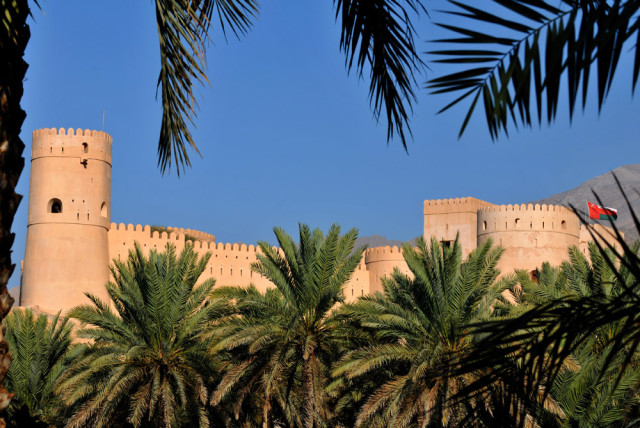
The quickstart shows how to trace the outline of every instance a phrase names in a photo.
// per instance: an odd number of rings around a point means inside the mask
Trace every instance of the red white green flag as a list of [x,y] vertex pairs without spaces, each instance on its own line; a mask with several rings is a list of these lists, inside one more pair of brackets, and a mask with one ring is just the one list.
[[606,220],[617,220],[617,209],[612,208],[608,207],[602,207],[598,205],[594,204],[590,202],[587,202],[588,206],[589,216],[591,219]]

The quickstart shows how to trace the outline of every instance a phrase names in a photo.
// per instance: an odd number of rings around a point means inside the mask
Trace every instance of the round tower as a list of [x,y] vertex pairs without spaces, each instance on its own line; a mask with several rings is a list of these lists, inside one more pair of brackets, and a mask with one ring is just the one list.
[[103,299],[107,296],[104,285],[109,281],[108,232],[110,225],[111,168],[112,137],[104,132],[85,130],[61,129],[37,129],[33,135],[26,247],[20,302],[22,306],[38,306],[49,311],[66,310],[79,304],[89,303],[84,293],[89,292]]
[[382,277],[390,277],[396,267],[403,273],[407,275],[412,275],[403,257],[401,248],[394,246],[392,247],[386,246],[384,247],[378,247],[370,248],[365,250],[364,257],[366,268],[369,273],[369,293],[383,292],[382,281]]
[[502,273],[509,273],[516,269],[523,269],[531,271],[541,266],[544,261],[548,262],[553,266],[559,265],[567,259],[569,246],[578,246],[580,239],[580,219],[569,209],[561,206],[530,204],[528,205],[513,205],[488,207],[479,209],[477,226],[478,234],[478,246],[490,239],[497,245],[504,247],[505,251],[498,265]]

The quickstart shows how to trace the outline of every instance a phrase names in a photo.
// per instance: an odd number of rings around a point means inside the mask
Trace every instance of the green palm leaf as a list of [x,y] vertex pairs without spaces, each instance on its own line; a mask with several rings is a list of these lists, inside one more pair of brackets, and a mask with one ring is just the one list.
[[[329,399],[324,389],[329,384],[330,367],[342,340],[332,317],[332,309],[343,300],[342,288],[358,266],[364,249],[353,250],[357,232],[353,229],[342,236],[339,226],[333,225],[326,235],[301,223],[299,230],[299,242],[295,243],[292,237],[279,227],[274,230],[280,249],[275,249],[265,242],[259,242],[258,262],[251,267],[272,282],[276,287],[261,294],[256,288],[222,287],[213,292],[215,298],[233,302],[233,311],[215,323],[212,334],[218,339],[213,349],[225,362],[225,375],[211,397],[211,404],[229,403],[240,420],[252,415],[265,426],[274,426],[285,420],[287,425],[310,427],[331,426],[333,420],[329,408]],[[246,409],[246,413],[240,417],[240,409]]]
[[6,332],[5,337],[13,352],[13,361],[6,379],[6,388],[15,395],[9,408],[7,422],[9,426],[27,426],[43,424],[62,424],[68,410],[54,392],[54,386],[73,358],[75,350],[71,345],[71,326],[66,318],[60,319],[59,314],[51,319],[43,314],[36,316],[30,308],[19,311],[12,311],[5,320]]
[[[455,376],[452,371],[458,360],[471,351],[474,337],[468,331],[467,324],[492,316],[492,306],[505,288],[516,283],[513,276],[497,281],[498,272],[496,266],[502,250],[491,248],[491,242],[486,242],[462,261],[462,251],[458,239],[448,248],[433,238],[429,244],[419,237],[415,249],[408,245],[403,246],[403,255],[414,277],[409,277],[396,270],[391,277],[383,280],[384,293],[362,298],[357,303],[344,305],[338,318],[345,326],[345,337],[350,329],[357,338],[347,345],[347,351],[331,373],[338,379],[331,386],[330,392],[338,397],[339,408],[358,413],[354,421],[344,414],[338,416],[356,426],[456,426],[473,413],[473,406],[484,406],[484,401],[454,403],[449,401],[473,379],[474,375]],[[353,394],[351,388],[362,388],[362,396]]]
[[92,297],[92,305],[79,306],[71,310],[70,315],[82,324],[77,336],[88,340],[77,359],[63,375],[56,389],[68,405],[74,406],[75,411],[68,426],[110,426],[127,422],[134,425],[174,426],[188,424],[208,427],[209,421],[206,409],[208,400],[206,385],[217,376],[217,368],[209,352],[214,340],[208,333],[207,328],[218,313],[225,311],[225,305],[210,301],[214,280],[209,280],[196,284],[206,265],[209,255],[200,258],[188,244],[179,256],[171,244],[167,244],[165,252],[159,253],[153,250],[146,257],[137,243],[126,263],[114,262],[112,269],[114,282],[107,284],[112,306]]

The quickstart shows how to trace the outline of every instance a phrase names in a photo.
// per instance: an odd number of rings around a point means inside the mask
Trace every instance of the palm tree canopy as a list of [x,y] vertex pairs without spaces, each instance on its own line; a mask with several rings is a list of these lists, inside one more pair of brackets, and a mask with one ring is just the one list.
[[560,88],[563,75],[568,89],[567,99],[571,118],[580,97],[584,108],[591,76],[596,73],[598,92],[597,108],[601,108],[613,81],[620,60],[628,50],[634,51],[632,88],[636,85],[640,71],[640,48],[638,42],[640,31],[640,0],[492,0],[490,10],[488,2],[478,5],[472,2],[449,0],[451,7],[445,13],[464,19],[462,23],[453,25],[445,22],[437,24],[453,33],[451,38],[436,40],[445,48],[429,52],[437,57],[435,61],[459,66],[455,72],[429,80],[428,86],[433,93],[452,93],[456,98],[443,108],[441,112],[467,99],[472,100],[460,130],[462,134],[480,98],[483,102],[486,120],[492,138],[496,138],[501,131],[508,132],[509,124],[530,126],[534,120],[552,122],[556,116],[560,98]]
[[[590,230],[596,244],[590,248],[590,256],[594,258],[590,264],[574,250],[570,267],[565,267],[565,273],[569,278],[570,298],[560,297],[537,303],[523,314],[505,322],[484,322],[474,327],[484,336],[479,350],[460,363],[460,372],[478,370],[488,367],[501,367],[506,370],[492,370],[482,383],[493,382],[496,378],[509,379],[513,383],[521,383],[524,387],[523,394],[527,395],[542,385],[551,385],[563,375],[566,364],[573,354],[578,354],[585,349],[602,356],[595,360],[591,370],[595,370],[590,381],[593,386],[604,384],[610,398],[625,392],[638,376],[635,371],[637,354],[640,343],[640,336],[637,326],[640,321],[640,244],[630,245],[625,242],[615,225],[610,222],[622,252],[606,240],[595,230]],[[640,222],[631,208],[630,201],[615,177],[618,185],[632,214],[636,228],[640,231]],[[521,363],[515,372],[507,362],[515,358]]]
[[301,223],[298,243],[280,227],[274,229],[280,249],[275,249],[265,242],[259,242],[261,253],[252,269],[270,280],[276,287],[263,293],[252,287],[246,289],[235,287],[220,288],[214,292],[214,296],[235,302],[235,315],[219,320],[214,327],[214,335],[220,338],[214,350],[228,353],[226,373],[212,398],[213,405],[227,399],[235,400],[233,405],[236,413],[251,399],[261,411],[263,424],[273,424],[279,416],[291,426],[323,426],[330,418],[324,388],[328,382],[330,363],[337,352],[337,344],[340,340],[332,323],[331,312],[338,302],[343,301],[343,288],[357,267],[364,249],[353,250],[358,231],[353,229],[341,236],[339,225],[333,225],[325,236],[319,229],[313,230]]
[[468,324],[492,317],[492,306],[498,300],[502,300],[501,293],[514,282],[513,276],[497,281],[499,273],[496,267],[503,249],[491,247],[490,240],[479,246],[463,263],[461,246],[457,238],[451,247],[443,246],[433,237],[428,245],[423,238],[418,238],[416,249],[407,244],[403,245],[403,255],[412,274],[413,279],[396,270],[389,279],[384,279],[384,294],[362,297],[357,303],[340,308],[342,318],[355,321],[356,328],[370,331],[373,341],[356,347],[341,360],[333,372],[346,386],[355,379],[371,379],[378,386],[362,401],[355,426],[422,426],[439,421],[446,427],[461,421],[464,416],[464,408],[450,408],[447,403],[470,379],[452,376],[449,369],[459,357],[470,351],[473,338],[469,333]]
[[[593,332],[586,330],[578,345],[573,345],[571,358],[580,369],[574,370],[562,370],[548,387],[549,392],[564,410],[564,423],[573,426],[619,426],[625,419],[630,410],[638,405],[635,388],[640,380],[640,371],[637,364],[637,357],[633,357],[633,362],[625,367],[624,362],[628,352],[618,352],[608,363],[611,353],[610,339],[621,332],[623,324],[617,321],[598,326]],[[559,267],[552,267],[546,263],[538,270],[537,281],[532,281],[526,271],[519,274],[523,290],[521,305],[524,311],[553,301],[562,302],[590,298],[605,304],[615,299],[633,284],[633,276],[630,271],[618,263],[614,254],[610,249],[600,249],[592,241],[588,247],[588,257],[576,247],[569,248],[569,259]]]
[[[4,321],[6,328],[6,339],[12,350],[14,358],[6,379],[6,386],[10,392],[15,394],[8,412],[8,425],[31,423],[60,423],[64,412],[64,407],[54,391],[54,387],[62,373],[68,366],[73,355],[71,344],[71,326],[66,318],[61,320],[58,314],[50,320],[46,314],[35,315],[32,310],[28,309],[13,311]],[[19,419],[27,417],[24,413],[28,413],[29,421]]]
[[75,405],[77,410],[68,423],[70,427],[85,426],[88,422],[95,426],[111,426],[114,422],[126,420],[135,426],[141,426],[147,423],[157,426],[175,426],[179,422],[208,427],[208,418],[205,408],[207,397],[206,384],[216,371],[208,352],[211,342],[206,333],[206,327],[216,315],[217,306],[207,304],[215,281],[211,279],[195,285],[206,266],[210,255],[200,258],[189,244],[178,256],[170,242],[162,254],[152,250],[146,258],[138,244],[130,253],[126,264],[115,260],[112,269],[113,282],[106,285],[111,300],[110,304],[88,294],[92,304],[74,307],[69,314],[83,324],[76,334],[89,342],[77,360],[63,376],[57,390],[68,404]]

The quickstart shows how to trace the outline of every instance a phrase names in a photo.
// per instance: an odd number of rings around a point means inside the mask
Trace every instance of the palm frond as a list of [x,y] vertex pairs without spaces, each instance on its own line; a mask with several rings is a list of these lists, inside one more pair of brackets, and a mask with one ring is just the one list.
[[412,14],[426,13],[421,0],[333,0],[336,11],[336,19],[340,20],[342,32],[340,44],[340,49],[345,53],[347,70],[350,71],[355,67],[358,76],[362,77],[368,67],[370,74],[369,98],[376,120],[384,112],[386,116],[388,142],[396,134],[400,137],[403,147],[407,150],[407,138],[411,133],[409,121],[415,96],[414,89],[416,84],[415,76],[423,71],[424,65],[415,47],[415,30],[410,18]]
[[215,13],[218,17],[222,31],[226,34],[227,29],[237,36],[243,34],[250,28],[252,20],[257,14],[258,6],[256,0],[155,0],[155,7],[160,47],[161,69],[158,80],[158,89],[161,93],[163,113],[158,148],[158,165],[162,173],[168,172],[174,164],[177,174],[191,164],[188,153],[187,145],[199,153],[189,129],[195,118],[197,105],[193,91],[193,84],[207,82],[205,49],[208,41],[208,32]]
[[530,126],[534,120],[551,122],[555,119],[560,99],[561,82],[564,76],[568,92],[567,96],[570,119],[580,98],[585,108],[592,67],[597,70],[598,109],[601,109],[613,82],[618,63],[628,48],[635,50],[634,73],[632,87],[635,88],[640,70],[640,50],[635,40],[639,37],[640,15],[640,0],[590,1],[562,0],[497,0],[478,6],[455,0],[449,0],[451,7],[444,13],[462,19],[460,24],[437,24],[454,35],[436,42],[447,47],[429,52],[436,57],[435,61],[459,67],[457,71],[429,80],[427,86],[434,93],[452,93],[456,98],[439,111],[443,112],[466,99],[472,100],[460,130],[462,136],[480,98],[483,102],[486,121],[491,137],[495,139],[501,131],[507,133],[510,124]]
[[213,286],[211,279],[198,284],[198,279],[206,264],[209,256],[199,257],[189,244],[179,255],[169,242],[164,252],[150,251],[146,257],[137,242],[126,263],[115,263],[113,271],[113,283],[108,284],[109,295],[119,312],[113,313],[107,304],[93,297],[92,304],[72,309],[71,315],[84,325],[77,334],[91,341],[80,351],[72,366],[62,374],[55,391],[75,410],[68,426],[108,426],[132,423],[138,427],[144,419],[154,426],[175,426],[179,424],[194,424],[208,427],[208,419],[202,416],[207,402],[204,384],[216,378],[216,366],[209,353],[214,341],[207,328],[217,314],[226,311],[225,306],[215,301],[208,305]]

